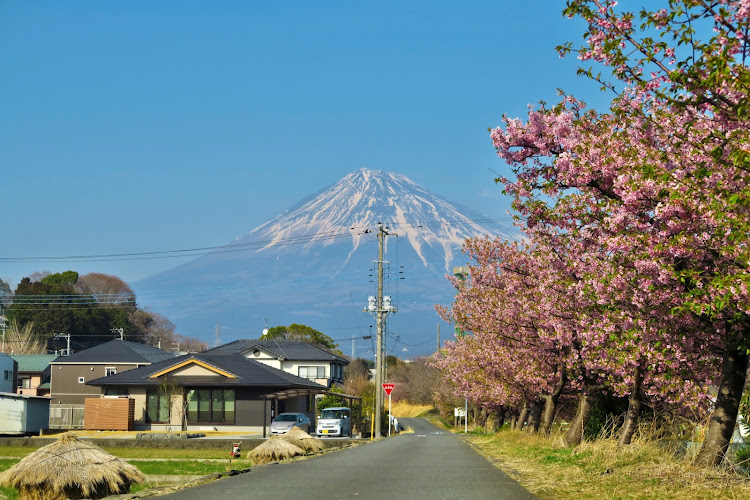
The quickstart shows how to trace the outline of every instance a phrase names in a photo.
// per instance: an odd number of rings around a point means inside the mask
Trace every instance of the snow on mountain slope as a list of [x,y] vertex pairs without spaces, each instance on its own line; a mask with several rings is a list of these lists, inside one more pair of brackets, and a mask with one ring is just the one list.
[[481,235],[514,239],[518,237],[514,228],[452,203],[416,184],[401,174],[362,168],[225,246],[182,265],[133,284],[140,300],[175,321],[179,332],[209,341],[216,324],[234,325],[235,331],[246,330],[246,337],[257,336],[264,318],[270,318],[271,324],[305,323],[338,338],[355,335],[372,320],[361,312],[367,296],[375,293],[371,268],[377,256],[376,232],[380,222],[392,235],[386,238],[386,256],[391,268],[386,288],[399,302],[399,313],[390,321],[403,332],[400,341],[406,345],[433,328],[438,320],[433,308],[435,303],[449,303],[453,292],[445,277],[452,267],[466,262],[460,251],[465,238]]
[[350,227],[353,245],[349,257],[361,247],[363,230],[374,227],[379,222],[396,230],[400,236],[406,238],[425,266],[435,266],[423,252],[425,246],[441,248],[444,255],[443,262],[446,272],[467,237],[492,233],[510,238],[513,232],[505,228],[493,227],[481,224],[482,220],[490,222],[477,214],[466,215],[453,204],[421,187],[401,174],[363,168],[348,175],[310,200],[277,217],[238,239],[238,243],[253,241],[269,241],[258,252],[281,246],[286,242],[304,236],[310,237],[304,246],[309,248],[318,245],[327,246],[335,241],[333,237]]

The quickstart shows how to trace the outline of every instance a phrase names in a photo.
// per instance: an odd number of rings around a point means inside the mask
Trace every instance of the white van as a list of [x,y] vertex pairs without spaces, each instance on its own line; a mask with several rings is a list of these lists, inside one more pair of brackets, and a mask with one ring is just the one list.
[[317,421],[316,434],[319,436],[335,436],[340,437],[347,436],[351,437],[351,412],[350,408],[344,407],[332,407],[323,409],[320,417]]

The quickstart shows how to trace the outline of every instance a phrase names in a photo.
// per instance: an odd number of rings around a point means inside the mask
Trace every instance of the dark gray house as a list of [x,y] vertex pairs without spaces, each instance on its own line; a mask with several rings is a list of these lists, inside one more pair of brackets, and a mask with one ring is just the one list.
[[86,384],[102,394],[126,394],[135,401],[135,429],[157,429],[185,424],[189,430],[213,429],[259,432],[272,420],[272,415],[284,412],[302,412],[314,419],[314,395],[325,392],[327,388],[306,378],[298,377],[237,353],[205,352],[181,356],[113,375],[91,380]]

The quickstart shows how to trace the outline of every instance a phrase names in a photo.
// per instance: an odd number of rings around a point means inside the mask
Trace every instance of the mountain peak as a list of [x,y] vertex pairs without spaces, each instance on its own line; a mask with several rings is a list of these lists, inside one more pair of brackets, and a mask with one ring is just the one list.
[[346,232],[350,232],[353,245],[352,254],[359,247],[367,229],[373,230],[380,223],[406,237],[425,267],[435,264],[424,251],[427,247],[442,254],[443,268],[448,270],[466,238],[485,234],[502,235],[512,239],[513,230],[488,220],[485,216],[456,205],[420,186],[402,174],[381,170],[374,170],[363,167],[347,175],[315,196],[273,219],[240,238],[236,242],[263,241],[268,242],[258,252],[285,246],[289,241],[299,244],[299,237],[309,237],[304,246],[327,245]]

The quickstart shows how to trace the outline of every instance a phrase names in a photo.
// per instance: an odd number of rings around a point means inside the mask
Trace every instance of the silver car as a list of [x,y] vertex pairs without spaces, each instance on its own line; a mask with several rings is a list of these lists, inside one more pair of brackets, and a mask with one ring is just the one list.
[[272,422],[270,428],[272,435],[284,434],[289,431],[294,427],[298,427],[304,431],[309,432],[311,424],[310,420],[304,413],[280,413]]

